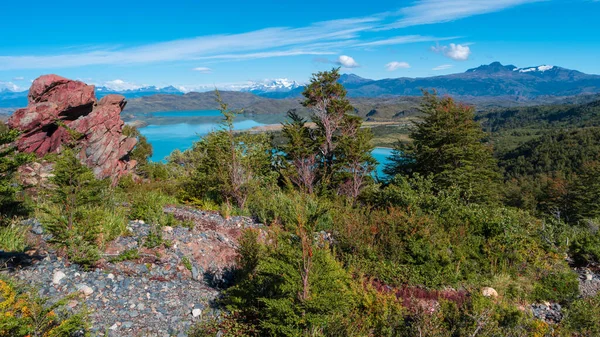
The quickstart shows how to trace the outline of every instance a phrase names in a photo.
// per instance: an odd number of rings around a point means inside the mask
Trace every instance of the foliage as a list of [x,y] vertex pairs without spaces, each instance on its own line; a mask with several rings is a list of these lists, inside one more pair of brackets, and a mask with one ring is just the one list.
[[333,257],[327,247],[313,242],[312,234],[302,231],[303,226],[313,226],[303,212],[299,211],[299,220],[298,235],[283,233],[272,238],[272,244],[258,246],[255,235],[247,234],[242,242],[243,246],[241,252],[248,255],[242,256],[242,265],[246,275],[237,285],[227,290],[226,304],[229,309],[239,313],[259,329],[262,335],[293,336],[312,335],[320,335],[327,326],[337,317],[343,316],[355,306],[355,299],[350,285],[351,281],[350,277]]
[[12,146],[12,142],[18,137],[19,133],[15,130],[11,130],[4,128],[0,128],[0,225],[6,225],[6,222],[13,216],[23,215],[27,211],[20,200],[17,199],[16,194],[19,190],[19,186],[15,184],[14,177],[18,167],[33,159],[31,155],[21,153],[17,152],[14,146]]
[[43,221],[46,228],[53,236],[51,242],[64,250],[68,257],[74,262],[87,266],[94,264],[100,255],[98,248],[125,231],[125,217],[122,209],[116,207],[106,181],[97,180],[90,169],[79,162],[72,150],[66,149],[57,160],[51,181],[55,186],[48,191],[50,203],[40,206],[43,212]]
[[474,108],[455,103],[453,99],[449,97],[439,99],[433,94],[426,92],[420,110],[423,115],[420,122],[416,122],[411,133],[412,143],[399,143],[394,154],[391,158],[392,162],[386,169],[386,173],[391,176],[398,174],[413,175],[417,173],[423,176],[432,175],[437,190],[454,188],[458,189],[465,200],[476,202],[495,200],[497,191],[496,187],[500,177],[495,160],[492,155],[492,149],[483,143],[486,137],[479,124],[473,120],[474,116]]
[[584,266],[591,264],[596,264],[600,263],[600,232],[597,218],[592,220],[588,220],[587,226],[575,230],[570,243],[569,252],[574,261],[577,265]]
[[595,336],[600,335],[600,320],[597,318],[600,317],[600,293],[594,297],[583,299],[578,299],[567,309],[564,320],[563,325],[570,336],[582,337]]
[[246,337],[259,336],[257,329],[251,324],[243,321],[243,320],[238,314],[235,313],[226,315],[220,319],[210,319],[199,323],[192,327],[188,335],[190,337],[214,337],[218,336],[225,337]]
[[192,149],[186,151],[182,154],[171,154],[170,161],[173,165],[187,166],[192,172],[192,177],[183,184],[183,199],[188,200],[210,199],[219,202],[232,203],[240,208],[244,207],[249,196],[262,184],[274,179],[271,169],[272,148],[269,135],[263,134],[252,134],[246,133],[238,134],[234,132],[234,120],[239,111],[230,110],[227,104],[222,101],[217,90],[217,101],[220,105],[220,110],[224,117],[221,130],[210,133],[194,144]]
[[525,129],[548,129],[571,128],[583,128],[596,126],[600,126],[600,101],[577,105],[546,105],[527,107],[517,107],[488,112],[478,117],[490,131],[499,132],[504,130]]
[[142,220],[150,224],[156,224],[164,226],[171,225],[176,222],[171,214],[165,214],[164,207],[169,204],[175,204],[176,202],[175,198],[166,195],[160,191],[139,191],[131,196],[131,204],[129,218],[133,220]]
[[370,174],[375,168],[375,161],[371,154],[373,147],[371,143],[373,136],[369,129],[361,129],[362,121],[359,117],[348,114],[354,110],[346,96],[346,89],[337,81],[340,77],[338,68],[333,70],[315,73],[303,92],[305,98],[303,105],[311,109],[312,113],[311,117],[315,127],[311,127],[294,110],[287,113],[291,121],[283,125],[283,135],[288,141],[279,148],[284,157],[281,173],[286,180],[293,185],[310,194],[317,190],[322,193],[335,191],[337,194],[349,196],[355,200],[362,190],[371,180]]
[[122,252],[116,257],[111,259],[110,262],[116,263],[119,262],[138,259],[140,257],[138,249],[134,248],[132,248],[126,250]]
[[600,129],[593,128],[569,131],[551,132],[539,138],[525,143],[501,156],[499,162],[500,166],[504,168],[507,181],[505,192],[506,202],[510,205],[534,211],[559,218],[571,223],[579,222],[589,218],[595,217],[600,214],[600,203],[598,202],[600,194],[600,158]]
[[464,204],[458,193],[434,193],[434,184],[431,178],[425,179],[418,176],[411,179],[397,177],[393,183],[368,198],[376,208],[335,208],[334,225],[340,252],[344,260],[359,270],[391,284],[409,284],[436,287],[447,285],[476,284],[482,285],[496,275],[503,274],[510,275],[516,282],[522,275],[534,280],[538,272],[563,263],[557,257],[546,252],[538,234],[542,227],[542,223],[524,212],[497,206],[470,204]]
[[540,301],[542,300],[565,303],[573,301],[579,294],[579,279],[577,274],[570,270],[558,270],[549,272],[545,275],[542,276],[540,282],[536,284],[532,295],[533,299]]
[[21,337],[32,336],[39,337],[43,336],[54,337],[70,336],[77,332],[84,331],[87,327],[87,318],[84,312],[81,313],[69,314],[65,307],[66,303],[69,298],[64,298],[52,303],[46,298],[41,298],[35,295],[37,292],[19,285],[3,276],[0,280],[0,336],[5,337]]

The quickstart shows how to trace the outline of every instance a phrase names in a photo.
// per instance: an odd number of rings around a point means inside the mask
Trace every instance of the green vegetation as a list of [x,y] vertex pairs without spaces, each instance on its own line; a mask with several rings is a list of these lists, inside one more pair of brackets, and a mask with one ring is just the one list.
[[[174,151],[166,164],[148,164],[151,148],[133,128],[126,132],[140,140],[132,156],[141,163],[138,179],[123,177],[116,188],[94,178],[92,172],[78,161],[73,150],[67,149],[53,159],[56,163],[51,189],[37,191],[41,201],[35,211],[53,237],[53,245],[71,261],[90,267],[98,261],[107,242],[125,233],[127,220],[142,220],[150,225],[150,232],[139,245],[149,249],[171,245],[162,236],[163,226],[192,225],[165,213],[166,206],[181,203],[221,213],[225,218],[235,215],[249,215],[267,226],[246,230],[238,241],[239,257],[233,280],[217,304],[227,313],[220,319],[200,323],[191,330],[190,336],[593,336],[599,334],[599,297],[581,298],[575,266],[593,266],[600,263],[600,130],[594,123],[596,105],[519,109],[476,116],[473,108],[427,93],[408,134],[406,124],[386,126],[384,131],[364,125],[348,99],[337,69],[315,74],[303,94],[303,104],[311,115],[291,111],[278,136],[233,131],[233,123],[240,111],[231,109],[216,92],[223,119],[222,128],[203,137],[187,151]],[[411,137],[411,143],[401,138],[387,181],[377,182],[370,176],[376,164],[371,154],[374,131],[388,138],[395,132]],[[565,315],[561,323],[549,324],[533,317],[528,305],[548,301],[562,304]],[[0,230],[0,247],[16,251],[25,249],[24,233],[14,220]],[[18,190],[13,184],[14,164],[7,160],[9,169],[2,175],[3,203],[19,202]],[[116,262],[140,258],[139,250],[128,250],[111,259]],[[2,160],[19,156],[13,149],[4,148]],[[499,296],[484,297],[483,287],[493,287]],[[187,256],[180,263],[189,270],[194,266]],[[506,146],[494,152],[497,143]]]
[[69,298],[65,298],[55,302],[51,302],[46,298],[41,298],[35,295],[37,292],[20,285],[4,277],[0,278],[0,337],[17,337],[40,336],[56,337],[71,336],[87,329],[87,317],[85,312],[70,314],[65,308]]
[[500,179],[496,162],[492,155],[492,148],[487,146],[482,143],[486,136],[479,124],[474,121],[474,108],[457,104],[449,97],[439,99],[433,94],[426,92],[420,110],[424,116],[421,122],[415,123],[414,129],[410,135],[412,143],[399,143],[392,160],[392,164],[385,170],[388,175],[393,176],[397,174],[431,176],[436,187],[440,189],[456,188],[467,201],[479,202],[494,201],[496,191],[495,187]]
[[22,215],[27,212],[22,201],[17,197],[18,185],[15,185],[15,175],[17,168],[32,159],[30,155],[19,153],[11,144],[19,134],[16,130],[9,130],[2,124],[0,124],[0,226],[5,226],[11,217]]

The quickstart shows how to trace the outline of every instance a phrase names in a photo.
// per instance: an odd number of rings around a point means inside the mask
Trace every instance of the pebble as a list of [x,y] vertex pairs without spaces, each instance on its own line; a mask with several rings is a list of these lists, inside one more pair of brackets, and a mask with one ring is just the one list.
[[86,296],[90,296],[94,291],[92,288],[84,284],[77,284],[76,286],[77,290],[84,294]]
[[55,271],[53,275],[52,282],[55,286],[56,285],[60,284],[61,280],[65,278],[66,276],[67,275],[63,272],[59,270],[57,271]]

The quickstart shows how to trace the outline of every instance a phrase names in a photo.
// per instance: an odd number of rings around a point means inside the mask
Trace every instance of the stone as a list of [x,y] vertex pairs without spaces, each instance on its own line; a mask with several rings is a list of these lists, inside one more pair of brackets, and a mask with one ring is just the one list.
[[52,283],[55,285],[59,285],[62,279],[64,279],[66,276],[67,275],[63,272],[59,270],[53,274]]
[[[33,82],[28,95],[28,106],[14,112],[7,122],[9,126],[22,133],[14,143],[21,152],[34,153],[41,157],[47,154],[60,152],[64,144],[70,142],[73,131],[81,135],[76,141],[80,151],[77,155],[80,161],[92,169],[97,178],[110,178],[115,185],[119,177],[132,173],[137,163],[133,160],[126,159],[138,141],[134,138],[128,138],[122,134],[124,123],[120,115],[126,104],[125,98],[120,95],[108,95],[99,100],[95,97],[94,86],[55,75],[45,75],[38,78]],[[34,167],[21,171],[21,178],[34,185],[51,176],[49,172],[40,172]]]
[[94,291],[92,288],[84,284],[77,284],[76,287],[78,291],[82,293],[86,296],[90,296]]
[[482,295],[486,297],[498,298],[498,294],[497,291],[493,288],[489,287],[485,287],[483,288],[482,289]]
[[194,318],[198,317],[202,315],[202,310],[200,309],[196,308],[192,310],[192,315]]

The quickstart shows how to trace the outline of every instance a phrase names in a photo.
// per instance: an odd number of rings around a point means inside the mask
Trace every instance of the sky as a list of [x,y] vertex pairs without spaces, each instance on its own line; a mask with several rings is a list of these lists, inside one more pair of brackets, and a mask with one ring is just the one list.
[[178,0],[165,1],[145,0],[62,1],[34,0],[25,1],[4,0],[0,12],[0,89],[27,90],[33,78],[51,73],[93,84],[128,89],[149,85],[164,86],[173,85],[186,91],[204,88],[235,88],[252,81],[285,78],[303,83],[315,72],[341,66],[343,72],[373,79],[434,76],[459,72],[496,61],[521,67],[554,65],[600,75],[600,43],[597,36],[600,31],[600,0],[464,0],[356,1],[348,0],[258,1],[236,0],[222,1]]

